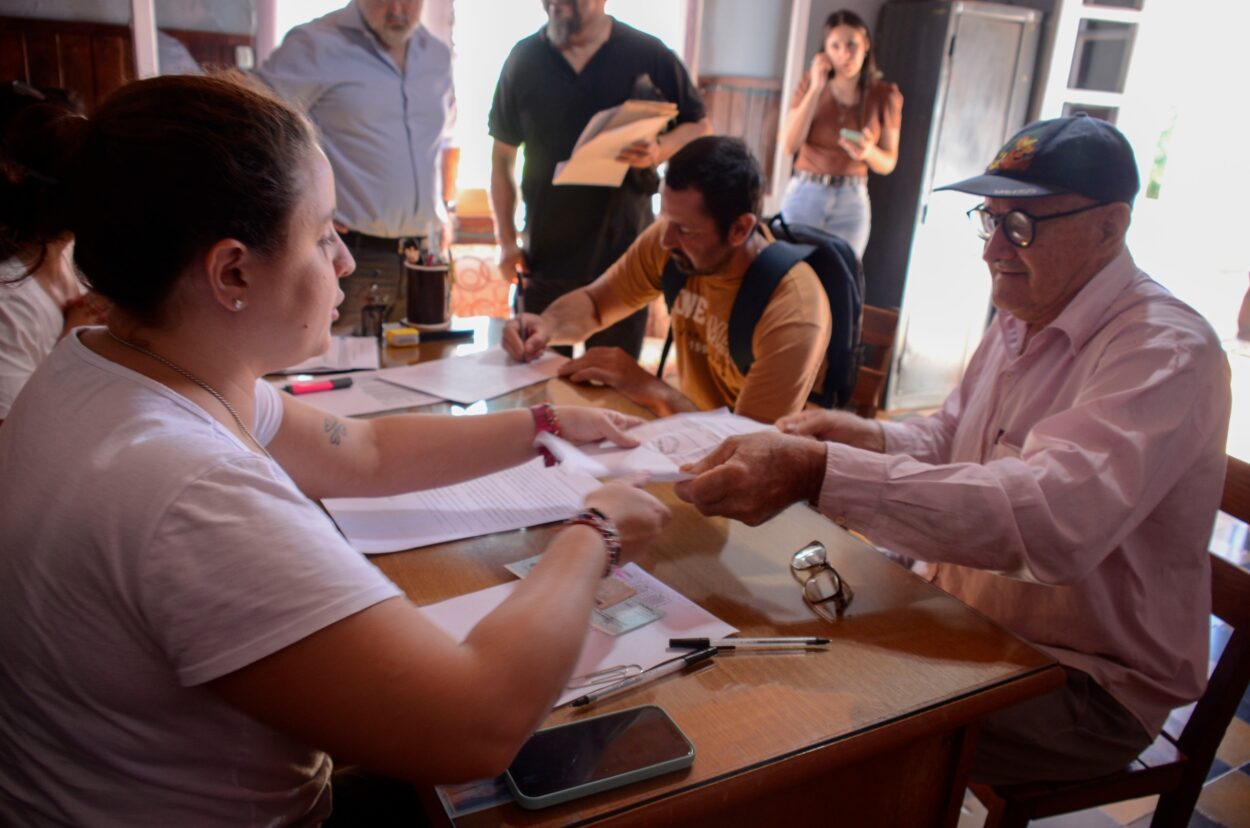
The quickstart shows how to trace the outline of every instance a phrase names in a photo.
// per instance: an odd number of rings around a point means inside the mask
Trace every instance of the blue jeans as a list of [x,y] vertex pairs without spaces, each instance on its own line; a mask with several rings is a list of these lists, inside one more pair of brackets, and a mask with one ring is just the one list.
[[871,222],[870,205],[866,179],[853,183],[826,185],[793,177],[789,182],[782,202],[781,213],[787,222],[810,225],[843,238],[854,250],[861,260],[869,237]]

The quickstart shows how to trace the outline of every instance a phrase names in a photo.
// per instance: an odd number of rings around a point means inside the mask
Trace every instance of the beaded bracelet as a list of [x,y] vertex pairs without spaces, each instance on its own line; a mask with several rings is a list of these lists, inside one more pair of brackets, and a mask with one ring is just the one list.
[[620,563],[621,549],[619,533],[613,521],[601,511],[594,507],[580,513],[566,521],[566,525],[585,525],[595,529],[600,533],[607,552],[607,562],[602,576],[607,578]]
[[[548,432],[558,436],[564,436],[559,421],[554,409],[549,403],[545,402],[529,408],[535,422],[535,435],[544,432]],[[550,467],[557,463],[555,456],[544,446],[539,445],[535,447],[544,460],[545,466]]]

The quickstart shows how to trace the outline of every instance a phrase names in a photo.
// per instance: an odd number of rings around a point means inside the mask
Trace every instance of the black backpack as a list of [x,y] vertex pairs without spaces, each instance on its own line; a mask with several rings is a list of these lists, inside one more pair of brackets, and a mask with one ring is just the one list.
[[[728,334],[731,357],[745,377],[753,363],[752,334],[780,280],[798,261],[806,261],[819,278],[829,301],[832,319],[832,329],[826,355],[826,371],[823,387],[814,389],[808,399],[824,407],[842,407],[848,403],[855,386],[862,353],[861,337],[864,285],[862,268],[852,248],[841,238],[807,225],[787,223],[780,214],[765,221],[775,240],[749,266],[731,312]],[[669,311],[687,278],[670,259],[662,274],[662,288]],[[671,323],[656,376],[661,376],[673,339]]]

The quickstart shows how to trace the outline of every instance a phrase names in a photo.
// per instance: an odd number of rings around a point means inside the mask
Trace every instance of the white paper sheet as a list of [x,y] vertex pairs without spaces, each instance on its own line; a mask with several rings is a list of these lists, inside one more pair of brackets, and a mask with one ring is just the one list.
[[607,442],[591,447],[578,447],[548,433],[538,435],[537,441],[547,447],[567,470],[589,475],[600,479],[617,478],[643,473],[656,482],[670,482],[689,479],[690,475],[679,470],[681,466],[698,460],[710,453],[728,437],[773,428],[768,425],[730,413],[727,408],[711,412],[690,412],[657,419],[631,429],[627,433],[637,438],[641,443],[638,447],[626,449]]
[[[656,621],[619,636],[609,636],[588,626],[588,636],[573,674],[577,676],[620,665],[635,664],[645,670],[679,653],[668,649],[668,639],[679,637],[721,638],[736,633],[737,629],[721,621],[633,563],[629,563],[614,574],[646,597],[648,602],[664,610],[664,616]],[[520,583],[514,581],[421,608],[431,620],[457,641],[463,641],[478,622],[503,602]],[[558,699],[557,706],[564,704],[596,688],[579,687],[566,690]],[[680,681],[678,675],[663,680]]]
[[435,360],[388,370],[386,380],[457,403],[467,404],[496,397],[556,376],[560,366],[568,359],[557,354],[547,353],[528,363],[514,361],[499,347],[477,353]]
[[329,413],[341,416],[354,416],[441,402],[441,398],[385,381],[387,373],[398,369],[385,369],[378,371],[355,372],[349,374],[325,375],[326,380],[339,376],[351,377],[352,383],[350,387],[298,396],[300,400]]
[[569,159],[557,165],[553,179],[554,185],[591,185],[620,187],[629,168],[626,163],[615,160],[624,148],[635,141],[655,137],[677,113],[677,105],[667,102],[640,100],[628,100],[618,106],[599,112],[587,123]]
[[328,498],[322,502],[351,545],[364,554],[380,554],[564,520],[580,511],[586,494],[600,486],[599,482],[590,476],[568,474],[556,467],[546,469],[540,457],[526,464],[456,485],[381,498]]
[[372,370],[380,368],[380,359],[377,339],[372,337],[334,336],[326,352],[277,373],[287,374],[316,373],[329,373],[356,370]]

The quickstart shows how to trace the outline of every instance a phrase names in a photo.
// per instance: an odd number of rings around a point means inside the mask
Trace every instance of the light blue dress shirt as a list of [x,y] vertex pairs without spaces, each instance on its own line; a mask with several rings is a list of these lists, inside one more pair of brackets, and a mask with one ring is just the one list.
[[359,233],[390,238],[414,235],[433,235],[448,220],[441,198],[442,149],[449,143],[455,108],[450,47],[420,25],[408,41],[406,63],[402,72],[367,27],[356,3],[292,29],[257,74],[286,99],[304,107],[320,133],[321,143],[336,176],[337,220]]

